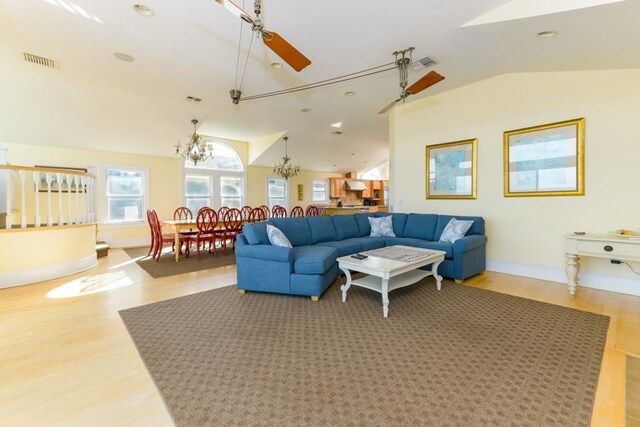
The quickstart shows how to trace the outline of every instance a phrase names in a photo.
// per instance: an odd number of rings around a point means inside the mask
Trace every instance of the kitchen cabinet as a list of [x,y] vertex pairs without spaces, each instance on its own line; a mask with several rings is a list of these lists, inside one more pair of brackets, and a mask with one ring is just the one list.
[[373,198],[372,181],[368,180],[366,180],[361,182],[365,183],[366,189],[362,191],[362,195],[360,196],[364,199],[365,198]]
[[330,190],[330,198],[339,198],[346,197],[346,178],[339,178],[333,177],[335,178],[329,178]]

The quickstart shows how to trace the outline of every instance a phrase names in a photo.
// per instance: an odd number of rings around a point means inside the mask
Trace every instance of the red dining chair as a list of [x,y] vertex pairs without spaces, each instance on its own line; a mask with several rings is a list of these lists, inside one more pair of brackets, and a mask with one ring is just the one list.
[[224,226],[223,243],[225,254],[226,255],[227,246],[227,242],[230,240],[232,243],[232,248],[235,249],[237,235],[241,233],[242,223],[242,218],[240,210],[234,208],[230,208],[224,218],[223,222]]
[[292,217],[301,217],[305,216],[304,210],[299,206],[295,206],[291,211],[289,216]]
[[262,205],[258,208],[260,209],[264,212],[265,218],[265,219],[270,217],[271,216],[271,212],[269,208],[265,205]]
[[250,223],[254,222],[258,222],[266,220],[267,218],[264,212],[265,211],[260,208],[254,208],[249,215],[248,222]]
[[309,205],[306,209],[305,215],[308,216],[319,216],[319,210],[317,206],[313,205]]
[[253,209],[249,206],[245,206],[240,209],[241,212],[242,220],[247,221],[251,212]]
[[231,208],[224,206],[219,208],[217,213],[219,218],[221,222],[222,221],[224,217],[229,210]]
[[[157,261],[159,261],[163,248],[165,244],[172,244],[172,250],[176,250],[175,234],[163,234],[162,231],[161,225],[155,210],[151,209],[148,212],[148,217],[151,229],[154,236],[155,243],[153,246],[153,258]],[[189,250],[188,237],[183,238],[181,237],[178,243],[178,250],[181,250],[183,243],[185,243],[185,257],[189,257]]]
[[197,234],[190,239],[195,240],[198,260],[200,260],[201,243],[204,248],[205,243],[209,242],[209,253],[213,253],[214,257],[216,254],[216,247],[215,242],[217,238],[217,235],[215,231],[215,226],[217,225],[218,219],[217,213],[212,208],[202,208],[199,212],[196,218],[196,226],[198,230]]
[[151,216],[151,209],[147,209],[147,218],[150,229],[150,247],[147,256],[149,256],[153,253],[155,253],[156,241],[155,228],[154,230],[153,220]]
[[272,210],[272,217],[275,218],[283,218],[287,217],[287,212],[285,207],[279,205],[275,205]]
[[[193,215],[190,209],[186,207],[179,207],[174,211],[173,216],[173,220],[193,220]],[[186,236],[193,236],[197,234],[196,230],[191,229],[188,231],[183,231],[179,234]]]

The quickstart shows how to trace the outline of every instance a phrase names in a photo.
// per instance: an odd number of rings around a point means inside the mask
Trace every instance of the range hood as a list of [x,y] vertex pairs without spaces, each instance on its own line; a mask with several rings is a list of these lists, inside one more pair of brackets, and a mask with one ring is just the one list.
[[347,189],[353,191],[362,191],[367,190],[367,186],[361,181],[351,180],[346,180],[347,185]]

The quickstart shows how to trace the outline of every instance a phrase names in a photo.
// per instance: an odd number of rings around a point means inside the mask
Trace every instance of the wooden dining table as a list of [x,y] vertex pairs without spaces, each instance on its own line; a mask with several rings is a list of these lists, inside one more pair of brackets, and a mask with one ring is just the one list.
[[[169,220],[160,220],[161,225],[173,230],[175,238],[175,242],[180,242],[180,233],[184,231],[194,230],[193,229],[197,230],[196,221],[195,219],[182,219],[176,220],[173,219]],[[180,251],[179,247],[175,252],[175,261],[179,263]],[[214,228],[219,229],[223,228],[223,222],[219,220]],[[243,220],[242,225],[246,224],[249,221]]]

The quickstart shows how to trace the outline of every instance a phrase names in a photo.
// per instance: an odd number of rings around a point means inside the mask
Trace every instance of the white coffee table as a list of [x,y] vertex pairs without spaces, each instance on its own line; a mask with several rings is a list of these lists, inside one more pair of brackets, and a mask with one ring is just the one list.
[[[346,303],[347,292],[352,285],[358,286],[373,290],[382,294],[383,317],[387,318],[389,305],[388,292],[415,283],[427,276],[435,276],[437,291],[441,289],[442,278],[437,272],[438,266],[444,259],[445,251],[417,248],[397,245],[390,248],[403,249],[424,252],[424,256],[408,262],[374,256],[370,256],[363,260],[356,259],[349,256],[344,256],[337,259],[340,269],[345,273],[347,280],[345,284],[341,286],[342,294],[342,301]],[[351,271],[365,273],[369,275],[352,281]],[[431,271],[418,269],[432,263]],[[362,253],[366,255],[367,251]]]

